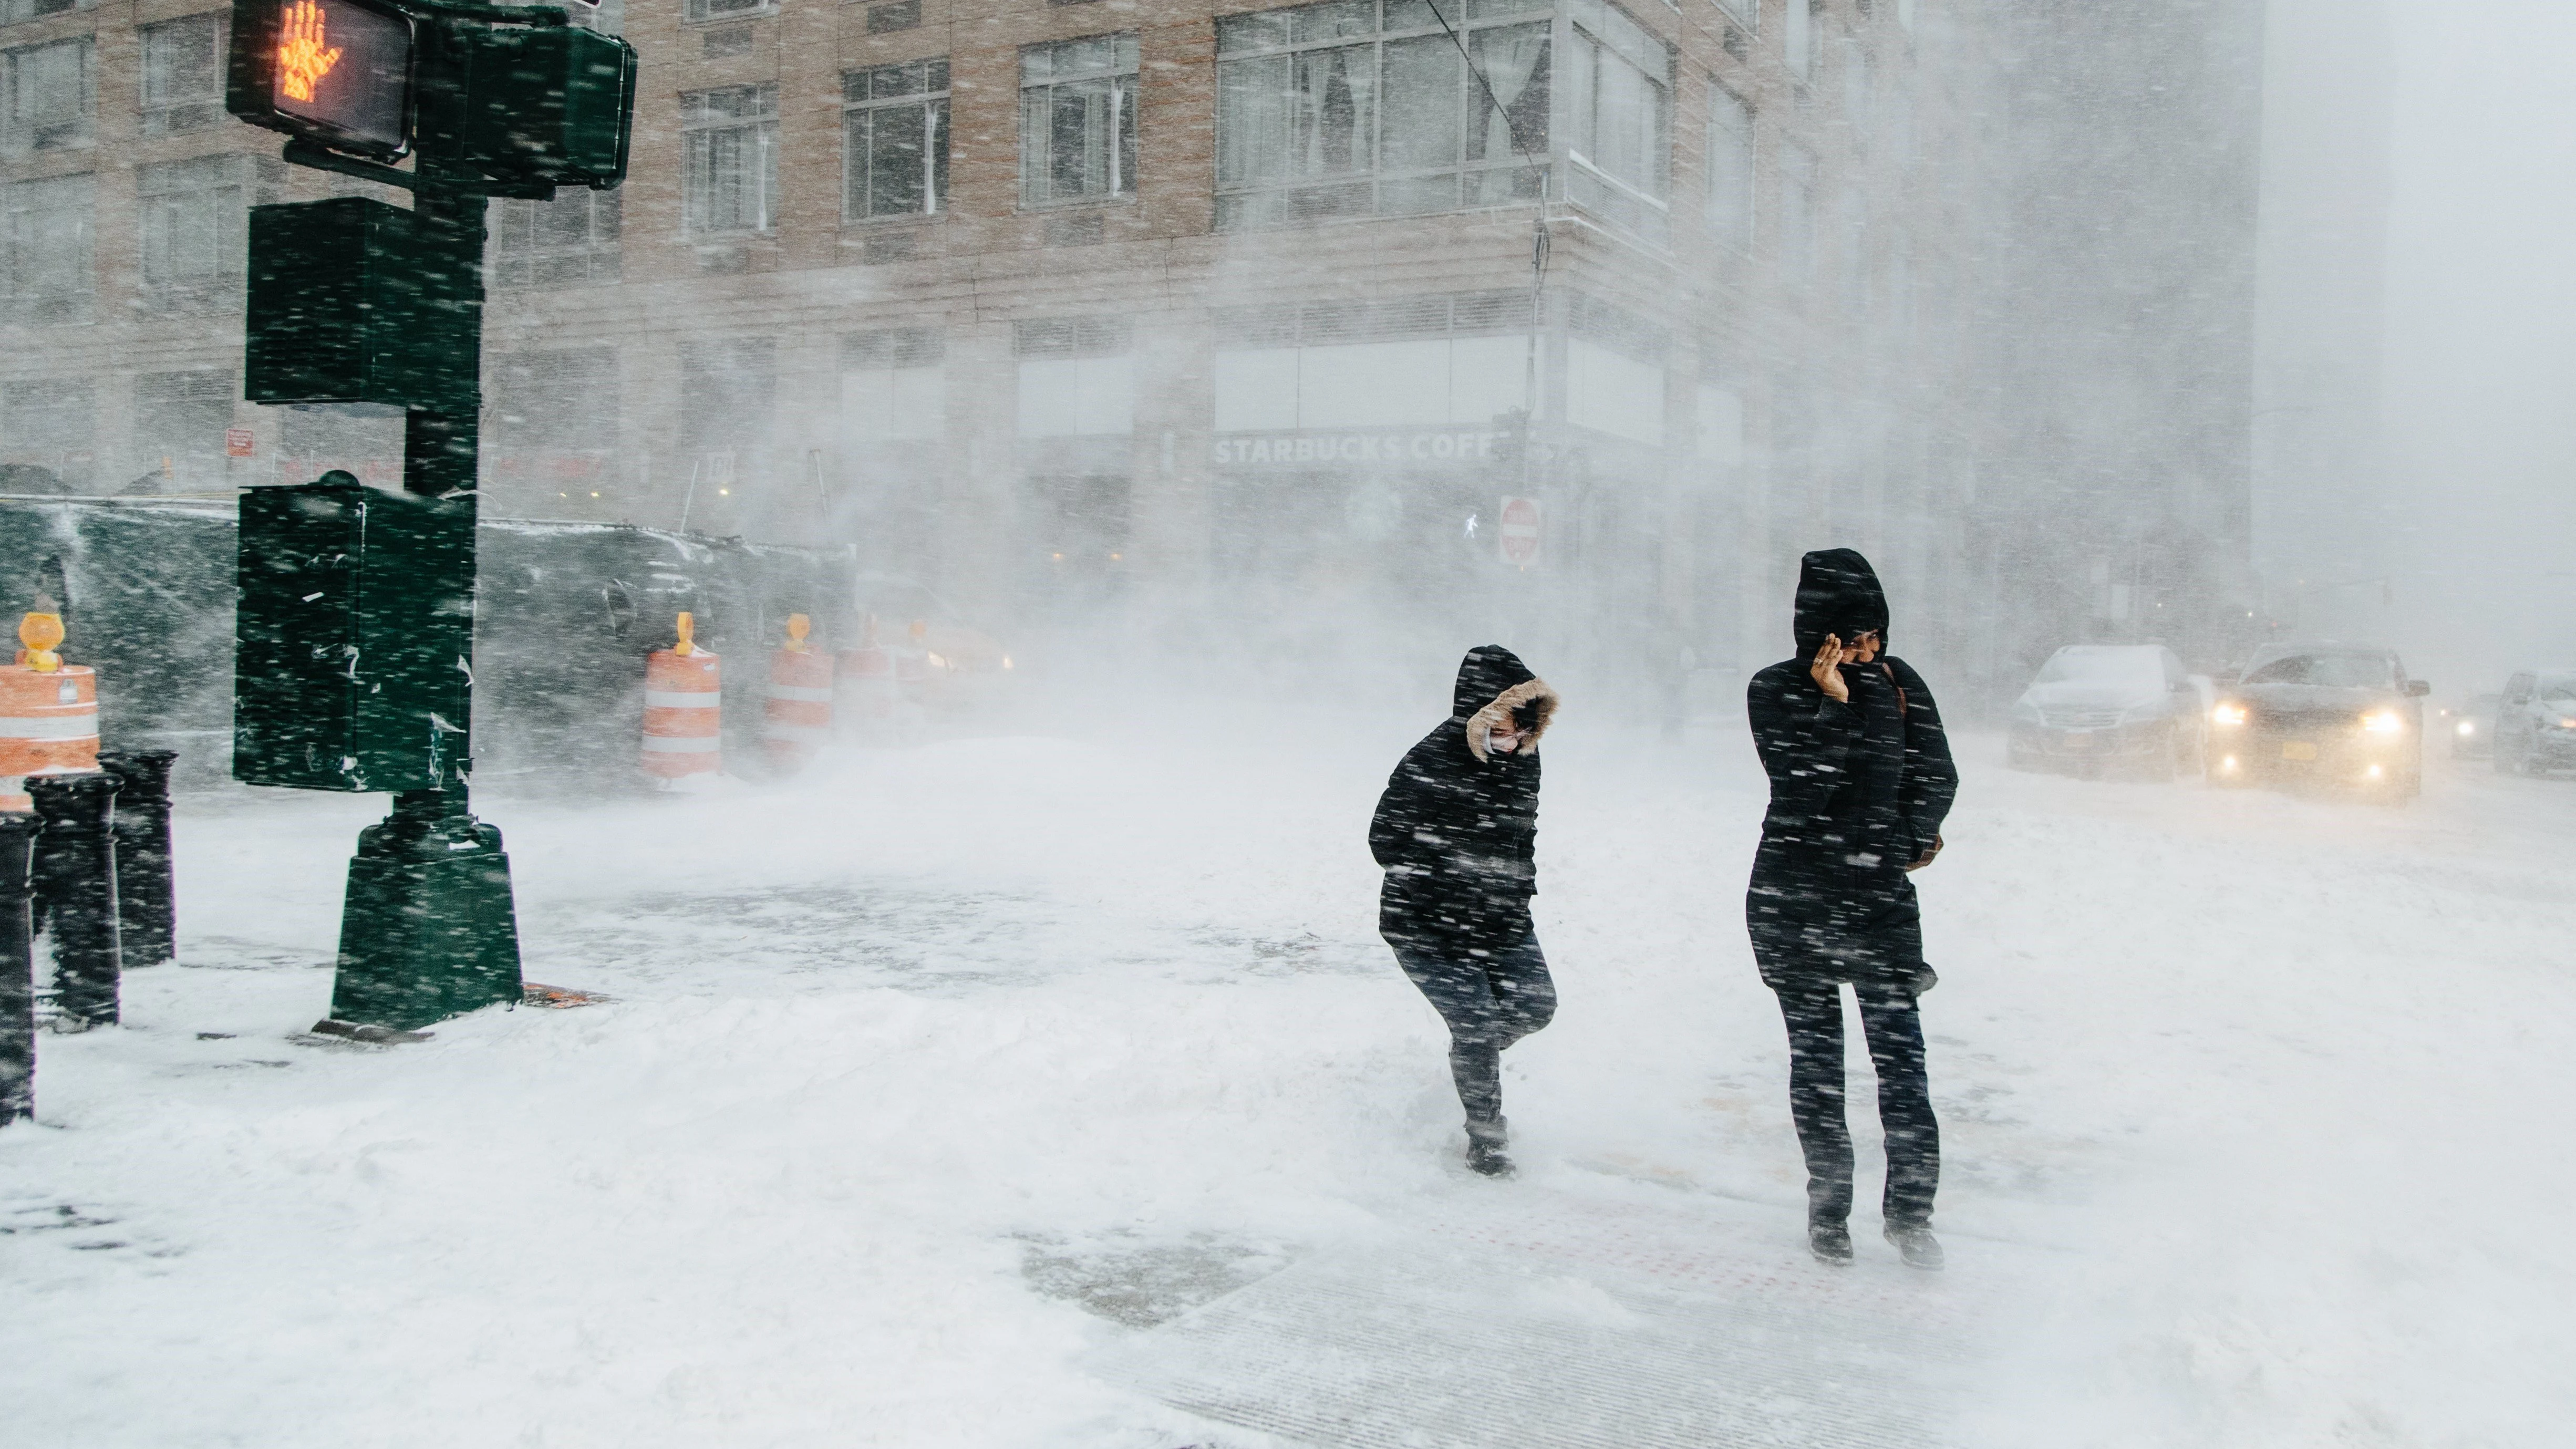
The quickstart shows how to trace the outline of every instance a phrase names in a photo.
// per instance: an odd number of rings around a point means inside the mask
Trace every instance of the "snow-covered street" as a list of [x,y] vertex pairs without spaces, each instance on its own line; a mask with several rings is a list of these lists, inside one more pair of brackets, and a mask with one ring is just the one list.
[[[1937,990],[1923,1004],[1946,1150],[1939,1219],[1950,1271],[1911,1274],[1876,1236],[1877,1142],[1862,1089],[1860,1262],[1838,1275],[1807,1257],[1780,1016],[1753,971],[1740,911],[1763,785],[1740,734],[1666,747],[1583,715],[1549,737],[1537,918],[1563,999],[1555,1024],[1506,1058],[1519,1178],[1466,1174],[1438,1019],[1376,941],[1368,807],[1419,721],[1251,743],[1241,722],[1173,720],[1162,737],[980,740],[853,757],[800,784],[589,806],[478,797],[511,846],[530,979],[616,998],[578,1011],[487,1011],[392,1049],[296,1040],[325,1010],[347,848],[383,799],[236,792],[181,804],[181,964],[128,975],[124,1029],[41,1041],[39,1125],[0,1132],[0,1382],[12,1445],[1103,1446],[1529,1443],[2525,1445],[2556,1441],[2576,1403],[2576,1240],[2563,1227],[2576,1173],[2554,1122],[2576,1054],[2565,945],[2576,933],[2576,786],[2429,759],[2424,799],[2405,807],[2006,773],[1996,737],[1962,736],[1960,805],[1922,889]],[[1587,1437],[1558,1436],[1545,1405],[1581,1402]]]

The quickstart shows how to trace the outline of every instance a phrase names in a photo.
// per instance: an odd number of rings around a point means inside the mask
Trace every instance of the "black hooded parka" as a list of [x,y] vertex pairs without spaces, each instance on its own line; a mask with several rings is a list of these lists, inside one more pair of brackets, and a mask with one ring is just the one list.
[[[1468,652],[1454,684],[1452,715],[1413,746],[1396,766],[1371,818],[1371,854],[1386,873],[1381,898],[1381,934],[1390,941],[1445,953],[1488,954],[1510,948],[1532,932],[1528,901],[1535,892],[1534,846],[1541,768],[1535,748],[1555,709],[1557,695],[1508,649],[1488,645]],[[1519,716],[1526,739],[1514,754],[1492,754],[1485,747],[1485,732],[1507,715]]]
[[1772,791],[1746,899],[1747,920],[1761,976],[1776,989],[1858,981],[1908,993],[1928,987],[1931,976],[1922,959],[1919,908],[1906,868],[1932,851],[1956,792],[1957,777],[1935,701],[1919,675],[1894,655],[1839,667],[1851,698],[1847,704],[1829,698],[1809,670],[1828,633],[1847,642],[1864,630],[1887,635],[1888,603],[1873,569],[1857,551],[1838,549],[1805,554],[1794,607],[1797,656],[1762,669],[1748,685],[1747,716]]

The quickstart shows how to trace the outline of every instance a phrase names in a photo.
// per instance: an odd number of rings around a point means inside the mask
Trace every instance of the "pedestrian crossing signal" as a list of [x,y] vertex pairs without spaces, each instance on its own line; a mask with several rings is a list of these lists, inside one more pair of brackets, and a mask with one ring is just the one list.
[[[560,186],[612,188],[625,177],[637,70],[637,54],[626,41],[569,23],[564,10],[543,6],[498,7],[423,0],[235,0],[226,104],[232,115],[338,156],[339,160],[290,151],[287,159],[407,186],[418,182],[542,200]],[[353,160],[377,167],[409,155],[419,157],[410,180],[350,168]]]
[[373,0],[236,0],[226,108],[238,118],[346,153],[390,160],[410,150],[416,41],[415,20],[392,6]]

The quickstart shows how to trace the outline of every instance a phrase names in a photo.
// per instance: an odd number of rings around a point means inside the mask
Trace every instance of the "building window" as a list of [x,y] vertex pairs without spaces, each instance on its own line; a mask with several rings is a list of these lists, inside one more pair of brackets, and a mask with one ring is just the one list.
[[573,286],[617,281],[621,274],[620,238],[622,213],[621,192],[564,187],[547,201],[505,199],[494,202],[489,225],[494,236],[493,281],[499,287]]
[[1800,81],[1811,81],[1814,72],[1821,17],[1819,0],[1785,0],[1784,64],[1792,77]]
[[92,236],[94,205],[94,176],[83,174],[12,183],[0,191],[0,225],[5,225],[5,291],[12,321],[39,323],[88,320],[93,295]]
[[1872,125],[1876,101],[1874,79],[1867,51],[1857,39],[1842,41],[1844,82],[1843,103],[1846,121],[1856,133],[1866,133]]
[[1758,33],[1761,15],[1761,0],[1713,0],[1719,9],[1738,21],[1745,29]]
[[225,46],[228,18],[221,14],[202,14],[142,29],[141,117],[143,133],[148,136],[186,132],[214,124],[223,114]]
[[945,436],[944,337],[938,330],[925,328],[897,328],[847,335],[840,346],[841,418],[844,447],[858,452],[885,443],[936,442]]
[[1752,107],[1728,89],[1713,82],[1710,87],[1706,221],[1713,238],[1740,251],[1750,249],[1755,211],[1755,137]]
[[1812,155],[1799,146],[1783,145],[1780,152],[1780,188],[1778,252],[1780,274],[1785,282],[1802,285],[1811,280],[1815,247],[1814,196],[1816,163]]
[[689,23],[714,23],[775,14],[778,9],[777,0],[685,0],[684,17]]
[[238,390],[231,370],[204,370],[143,374],[135,379],[134,445],[142,465],[180,488],[221,486],[226,480],[227,460],[225,433],[232,423]]
[[1126,435],[1132,429],[1135,400],[1132,327],[1125,317],[1087,317],[1021,321],[1014,325],[1014,350],[1018,360],[1018,434],[1024,438]]
[[869,34],[889,33],[915,28],[921,24],[920,0],[889,0],[889,2],[870,6],[867,11],[866,28]]
[[1023,204],[1032,206],[1133,195],[1136,177],[1136,96],[1139,66],[1138,38],[1131,34],[1093,37],[1025,48],[1021,56],[1021,160]]
[[777,132],[778,88],[773,84],[685,93],[683,97],[684,165],[684,226],[691,235],[706,236],[769,232],[775,227],[778,185]]
[[578,483],[583,494],[601,487],[618,445],[620,420],[616,353],[608,347],[514,354],[497,359],[493,369],[494,397],[491,467],[497,477],[540,497],[545,490],[569,495]]
[[39,467],[53,474],[57,484],[85,489],[91,480],[96,422],[92,382],[82,379],[43,379],[9,383],[0,389],[0,491],[35,491],[31,481],[6,478],[7,465]]
[[90,144],[94,109],[94,47],[92,37],[82,37],[5,51],[5,108],[0,110],[0,148],[14,155],[79,147]]
[[239,304],[243,276],[248,197],[245,172],[247,156],[223,155],[142,166],[136,171],[139,271],[146,301],[155,309],[167,313],[202,312]]
[[1219,434],[1288,433],[1302,430],[1451,424],[1483,429],[1528,408],[1532,397],[1531,295],[1526,288],[1406,297],[1373,302],[1339,301],[1218,309],[1214,315],[1217,350],[1212,366],[1213,424]]
[[844,220],[854,221],[877,217],[937,214],[943,207],[948,185],[949,65],[943,58],[873,68],[844,74]]
[[0,0],[0,25],[95,8],[97,0]]
[[1569,121],[1567,199],[1644,236],[1660,241],[1666,236],[1667,122],[1671,61],[1667,45],[1615,7],[1592,0],[1574,0],[1572,42],[1565,78]]
[[777,390],[776,346],[769,338],[718,338],[684,343],[681,350],[682,384],[680,427],[683,450],[693,456],[694,477],[728,486],[738,478],[759,476],[763,471],[758,454],[770,441]]
[[1475,72],[1424,0],[1335,0],[1331,3],[1219,18],[1218,227],[1268,226],[1329,216],[1423,213],[1536,199],[1544,189],[1549,141],[1550,40],[1544,0],[1487,0],[1455,16]]

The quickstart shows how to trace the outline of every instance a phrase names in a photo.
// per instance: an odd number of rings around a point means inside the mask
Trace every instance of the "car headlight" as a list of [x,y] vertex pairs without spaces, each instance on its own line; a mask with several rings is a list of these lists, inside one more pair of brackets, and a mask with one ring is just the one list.
[[2247,721],[2248,711],[2244,705],[2232,702],[2223,702],[2214,707],[2211,713],[2213,723],[2223,726],[2241,726]]
[[2557,722],[2560,728],[2576,729],[2576,717],[2562,716]]
[[2403,730],[2405,722],[2400,714],[2392,710],[2381,710],[2362,716],[2363,729],[2375,734],[2396,734]]
[[2464,737],[2471,736],[2476,733],[2476,726],[2474,721],[2464,719],[2458,722],[2456,729],[2457,734]]

